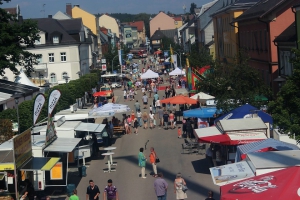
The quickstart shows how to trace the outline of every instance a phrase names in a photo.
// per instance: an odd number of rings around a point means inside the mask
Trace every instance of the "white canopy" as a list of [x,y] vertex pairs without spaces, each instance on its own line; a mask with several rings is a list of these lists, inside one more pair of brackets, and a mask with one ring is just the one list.
[[200,92],[196,94],[190,97],[190,98],[198,100],[196,99],[198,99],[198,95],[201,103],[206,103],[206,100],[212,99],[216,98],[215,97],[205,93],[201,92]]
[[37,86],[33,83],[31,81],[26,75],[21,68],[20,73],[18,76],[17,75],[14,82],[17,83],[18,83],[34,87],[39,87]]
[[157,78],[159,77],[158,73],[153,72],[152,70],[148,69],[145,73],[141,75],[141,79],[144,79]]
[[174,68],[176,69],[171,72],[168,74],[172,76],[173,75],[185,75],[185,72],[179,68],[177,67],[178,68]]

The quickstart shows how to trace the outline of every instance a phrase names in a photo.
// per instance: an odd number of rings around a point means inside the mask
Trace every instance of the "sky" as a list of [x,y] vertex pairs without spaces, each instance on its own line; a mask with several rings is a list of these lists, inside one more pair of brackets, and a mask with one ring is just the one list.
[[190,7],[191,3],[196,3],[197,7],[198,7],[213,0],[11,0],[9,3],[3,2],[3,5],[0,5],[1,8],[16,7],[17,3],[20,7],[21,13],[24,19],[31,18],[39,18],[46,17],[49,15],[54,15],[58,11],[65,12],[66,3],[72,3],[72,5],[80,5],[80,7],[88,12],[93,14],[100,13],[126,13],[135,14],[143,12],[151,14],[156,14],[160,11],[170,12],[176,14],[180,14],[184,13],[183,8],[184,4],[186,7],[186,11],[189,12]]

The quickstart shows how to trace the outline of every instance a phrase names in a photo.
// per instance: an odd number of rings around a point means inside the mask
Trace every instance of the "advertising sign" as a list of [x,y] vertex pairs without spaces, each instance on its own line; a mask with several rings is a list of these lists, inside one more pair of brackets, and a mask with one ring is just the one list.
[[205,128],[209,127],[209,125],[206,119],[198,118],[198,128]]
[[42,110],[42,108],[45,102],[45,97],[44,95],[40,93],[40,94],[37,95],[34,101],[33,114],[33,125],[35,125],[38,118]]
[[54,90],[50,93],[49,97],[48,106],[48,115],[51,115],[61,95],[61,92],[58,90]]
[[28,129],[13,139],[14,151],[14,156],[16,168],[18,168],[22,165],[29,159],[31,158],[32,154],[31,129]]
[[104,59],[101,59],[101,63],[104,64],[106,64],[106,59],[102,58]]
[[168,51],[165,51],[164,53],[164,57],[168,57],[169,54]]
[[54,167],[51,169],[50,174],[50,179],[53,180],[62,180],[63,178],[63,166],[62,162],[57,162],[59,163],[56,163]]
[[232,163],[234,164],[229,164],[221,166],[210,168],[210,171],[214,184],[221,186],[221,185],[225,185],[229,183],[233,182],[247,178],[253,177],[255,176],[253,172],[247,163],[248,162],[243,161],[242,162]]
[[107,69],[107,68],[106,64],[102,64],[102,71],[106,71]]
[[47,146],[53,141],[57,138],[55,126],[53,121],[53,117],[52,119],[49,115],[48,120],[46,133],[46,137],[45,144]]

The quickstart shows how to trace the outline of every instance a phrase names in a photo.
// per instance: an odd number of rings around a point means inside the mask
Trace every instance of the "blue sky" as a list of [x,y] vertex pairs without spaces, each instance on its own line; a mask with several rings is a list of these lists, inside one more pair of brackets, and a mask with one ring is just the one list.
[[183,13],[183,5],[187,6],[186,7],[186,11],[189,11],[191,3],[195,2],[198,7],[212,0],[12,0],[8,3],[4,2],[1,8],[14,7],[18,4],[20,7],[21,13],[24,18],[39,18],[44,17],[43,4],[45,4],[45,16],[54,15],[58,10],[65,12],[65,7],[66,3],[72,3],[72,5],[79,4],[81,8],[93,14],[100,13],[130,13],[135,14],[143,12],[154,14],[158,13],[160,11],[171,12],[177,14]]

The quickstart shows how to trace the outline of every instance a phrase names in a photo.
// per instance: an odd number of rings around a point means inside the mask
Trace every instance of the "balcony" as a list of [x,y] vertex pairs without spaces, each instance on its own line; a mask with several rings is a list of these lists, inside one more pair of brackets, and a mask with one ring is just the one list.
[[47,70],[47,63],[40,63],[37,65],[33,65],[34,70],[37,71],[42,71],[46,72]]

